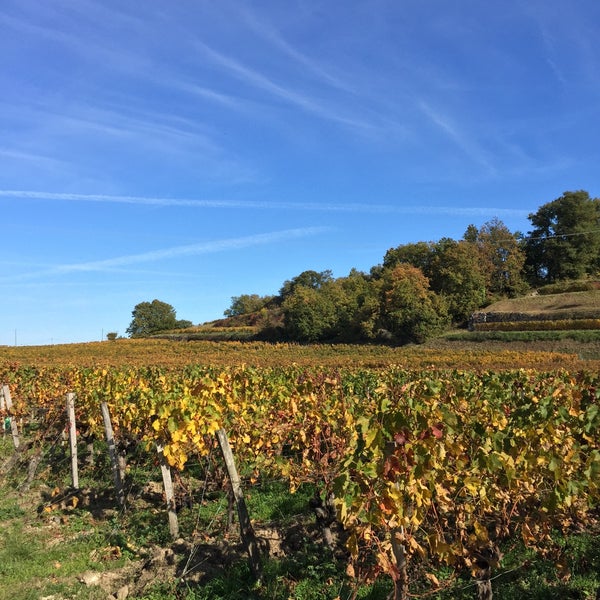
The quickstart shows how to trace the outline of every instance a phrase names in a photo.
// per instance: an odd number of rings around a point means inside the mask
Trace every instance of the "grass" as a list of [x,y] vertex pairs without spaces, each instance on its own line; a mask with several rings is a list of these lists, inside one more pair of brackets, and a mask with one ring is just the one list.
[[[26,492],[20,494],[15,484],[24,482],[23,473],[13,473],[13,479],[3,478],[0,483],[0,519],[2,526],[0,533],[0,600],[38,600],[43,597],[66,598],[80,598],[84,600],[94,600],[106,597],[100,588],[83,587],[76,577],[89,570],[98,571],[121,564],[123,559],[113,554],[107,562],[107,550],[110,546],[108,525],[96,523],[86,511],[71,511],[67,514],[59,511],[45,510],[42,491],[46,489],[39,481]],[[0,439],[0,461],[4,461],[13,452],[12,441],[8,436]]]
[[[549,312],[561,314],[565,312],[574,311],[579,312],[583,311],[600,313],[600,290],[588,290],[586,291],[580,291],[549,294],[530,295],[512,299],[501,300],[485,308],[482,312],[536,313]],[[562,318],[559,315],[555,318]]]
[[39,598],[52,596],[66,598],[74,597],[92,600],[103,598],[101,590],[90,588],[83,588],[77,580],[78,575],[89,570],[104,570],[105,564],[102,560],[102,547],[107,543],[103,536],[89,526],[82,528],[80,524],[63,522],[57,523],[41,524],[19,507],[16,499],[4,490],[0,511],[2,515],[2,531],[0,535],[0,600],[39,600]]

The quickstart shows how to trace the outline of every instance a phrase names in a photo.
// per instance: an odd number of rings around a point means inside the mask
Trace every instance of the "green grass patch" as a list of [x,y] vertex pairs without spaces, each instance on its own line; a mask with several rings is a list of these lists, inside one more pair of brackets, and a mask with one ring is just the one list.
[[52,520],[48,523],[37,522],[22,509],[14,507],[14,500],[3,500],[0,511],[4,517],[11,515],[10,519],[3,518],[3,526],[0,535],[0,579],[2,583],[0,590],[0,599],[21,600],[38,600],[43,597],[53,596],[66,598],[99,599],[105,596],[96,588],[84,588],[77,580],[78,575],[89,570],[103,571],[105,564],[103,560],[102,548],[108,546],[108,540],[88,524],[83,528],[76,517],[71,524],[67,521],[56,523]]

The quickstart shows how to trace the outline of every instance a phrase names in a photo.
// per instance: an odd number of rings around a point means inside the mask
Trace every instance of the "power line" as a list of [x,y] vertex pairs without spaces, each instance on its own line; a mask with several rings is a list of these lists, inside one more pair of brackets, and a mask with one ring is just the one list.
[[593,230],[589,230],[582,232],[565,233],[561,234],[557,233],[544,236],[532,236],[525,238],[521,238],[527,240],[544,240],[558,238],[578,236],[582,235],[586,235],[594,233],[600,233],[600,229],[595,229]]

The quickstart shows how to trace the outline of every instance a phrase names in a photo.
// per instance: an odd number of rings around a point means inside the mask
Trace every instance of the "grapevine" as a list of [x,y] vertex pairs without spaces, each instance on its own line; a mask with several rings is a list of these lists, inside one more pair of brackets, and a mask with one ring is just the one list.
[[[13,363],[0,366],[0,380],[11,387],[15,416],[23,422],[36,421],[46,436],[55,436],[67,392],[76,393],[79,426],[90,436],[102,436],[99,404],[108,403],[116,436],[151,450],[160,445],[171,468],[184,472],[190,460],[208,455],[214,445],[214,433],[222,428],[228,432],[236,457],[255,477],[285,477],[292,490],[309,481],[325,499],[334,495],[338,519],[346,534],[350,573],[364,580],[387,574],[393,578],[397,598],[406,597],[410,584],[405,566],[414,560],[471,571],[478,580],[485,579],[501,561],[500,544],[514,534],[540,552],[546,551],[552,527],[567,528],[584,520],[599,505],[600,487],[599,397],[600,377],[591,371],[514,369],[500,370],[387,367],[199,365],[173,366],[23,366]],[[434,589],[439,584],[432,572],[428,575]]]

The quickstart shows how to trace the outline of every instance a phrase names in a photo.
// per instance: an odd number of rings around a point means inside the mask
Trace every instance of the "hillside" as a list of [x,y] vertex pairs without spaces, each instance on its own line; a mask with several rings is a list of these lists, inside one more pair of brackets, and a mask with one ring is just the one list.
[[558,318],[568,318],[569,314],[574,312],[579,313],[600,314],[600,290],[585,290],[587,291],[568,292],[552,294],[531,294],[523,297],[499,301],[487,307],[481,312],[492,313],[525,313],[529,314],[552,313]]
[[585,360],[598,360],[600,356],[600,290],[583,290],[549,294],[537,293],[518,298],[499,301],[474,314],[470,330],[452,331],[427,342],[426,346],[448,351],[466,350],[495,352],[508,349],[518,352],[538,351],[574,354]]
[[[579,291],[567,291],[559,293],[545,293],[551,287],[539,292],[531,293],[522,297],[495,302],[474,314],[471,336],[463,329],[449,331],[439,337],[434,337],[427,342],[426,346],[446,348],[447,341],[476,342],[481,349],[481,342],[493,342],[495,351],[501,343],[508,345],[506,349],[514,350],[524,346],[541,351],[565,351],[595,358],[600,357],[600,289],[586,289]],[[285,341],[277,329],[261,330],[259,312],[221,319],[193,327],[156,334],[152,338],[176,341]],[[268,322],[282,324],[282,318],[280,310],[276,309]],[[578,287],[597,285],[592,282],[583,281],[569,284]],[[516,334],[525,332],[532,334],[521,338]],[[503,337],[499,334],[512,334]]]

